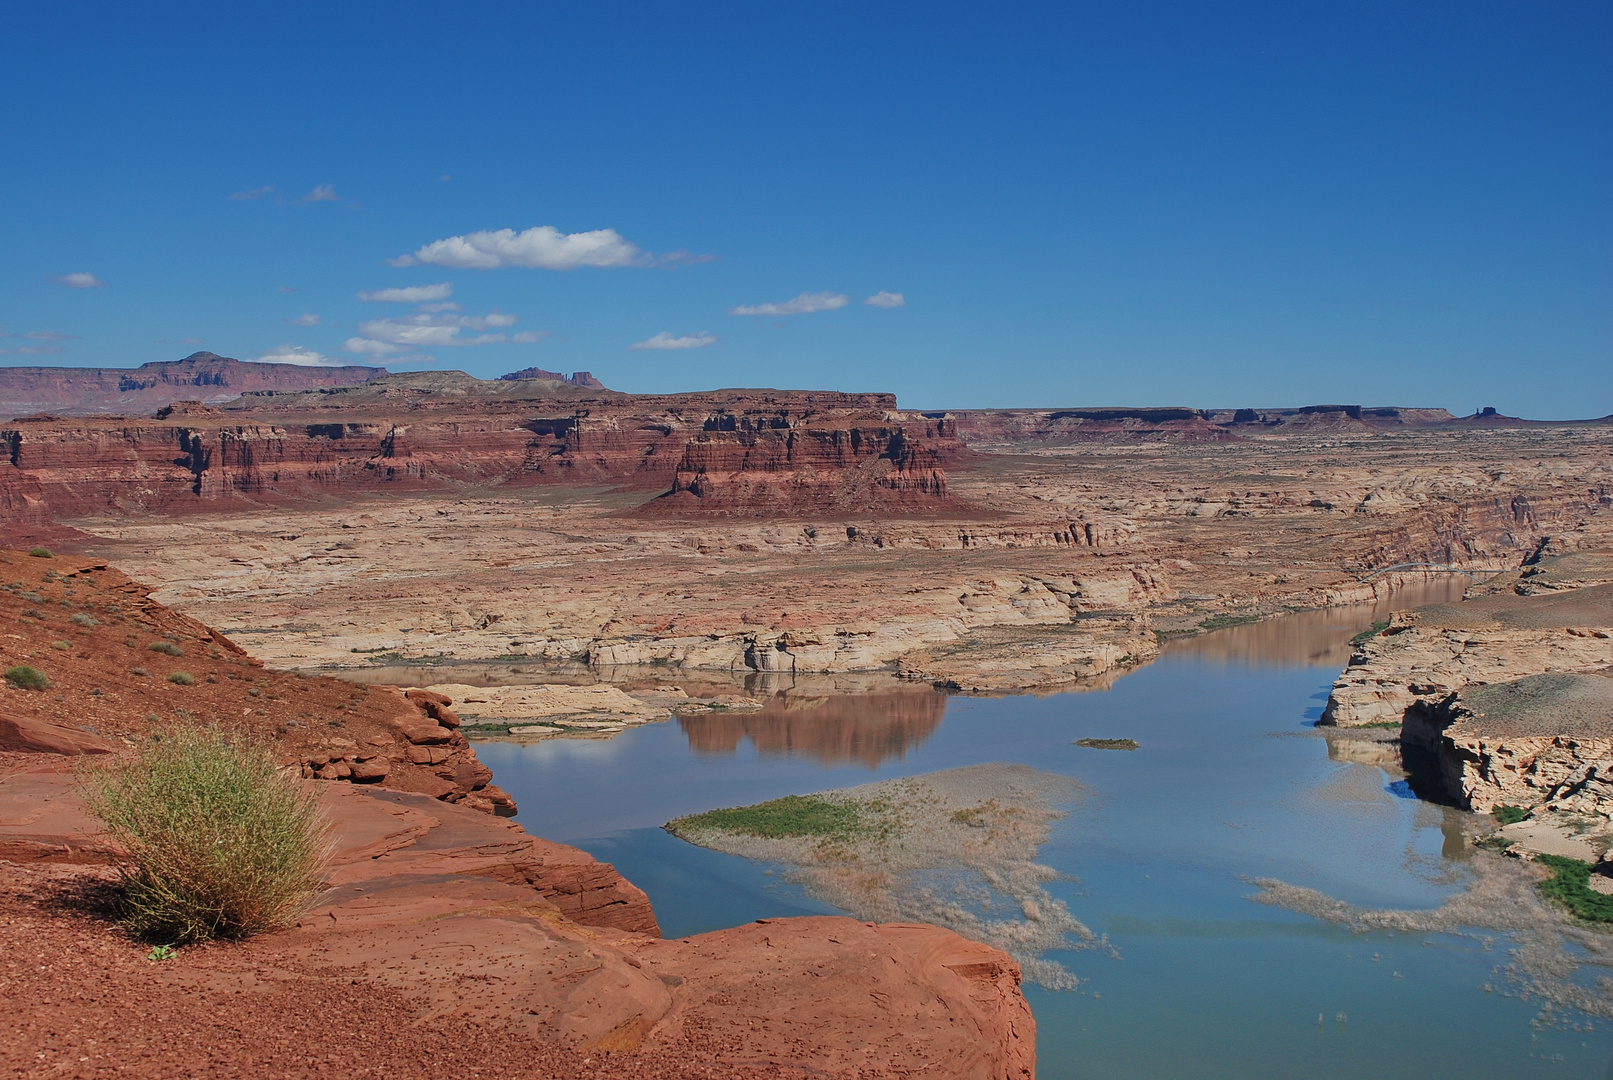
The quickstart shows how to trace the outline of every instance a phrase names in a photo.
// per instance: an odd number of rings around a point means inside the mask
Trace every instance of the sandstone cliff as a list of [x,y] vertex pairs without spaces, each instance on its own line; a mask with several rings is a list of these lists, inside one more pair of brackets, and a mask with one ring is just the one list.
[[485,382],[454,372],[381,377],[358,386],[299,393],[249,393],[223,410],[180,404],[145,420],[26,418],[0,430],[0,522],[116,511],[204,512],[229,506],[282,505],[361,493],[456,492],[469,486],[519,489],[563,483],[611,484],[672,494],[653,508],[656,514],[760,515],[821,510],[876,511],[948,506],[944,466],[969,456],[948,425],[895,412],[891,396],[757,390],[641,398],[529,379]]
[[1578,550],[1585,538],[1603,542],[1599,515],[1577,534],[1552,539],[1546,546],[1575,553],[1540,557],[1524,568],[1472,589],[1464,602],[1397,614],[1383,634],[1362,643],[1334,687],[1321,722],[1345,727],[1401,725],[1401,742],[1409,765],[1432,794],[1471,810],[1488,811],[1501,805],[1613,817],[1613,678],[1613,561],[1613,551]]

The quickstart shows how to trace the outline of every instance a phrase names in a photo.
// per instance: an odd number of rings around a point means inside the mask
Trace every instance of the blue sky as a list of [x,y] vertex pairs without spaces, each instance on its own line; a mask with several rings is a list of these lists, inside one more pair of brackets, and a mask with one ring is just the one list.
[[[747,385],[892,390],[907,407],[1185,404],[1203,407],[1341,402],[1478,407],[1549,419],[1613,413],[1613,6],[1606,3],[875,5],[58,4],[0,3],[0,362],[132,366],[205,348],[226,355],[461,369],[485,377],[527,366],[592,371],[613,388],[646,393]],[[395,300],[358,295],[436,286]]]

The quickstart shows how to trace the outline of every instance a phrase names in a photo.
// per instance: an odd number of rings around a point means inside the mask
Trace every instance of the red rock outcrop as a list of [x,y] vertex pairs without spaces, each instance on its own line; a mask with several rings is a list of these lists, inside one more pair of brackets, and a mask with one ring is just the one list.
[[753,516],[783,512],[857,512],[875,505],[887,514],[907,510],[934,511],[948,506],[946,464],[966,460],[967,454],[949,421],[918,418],[894,423],[886,416],[836,418],[834,425],[807,418],[793,424],[774,416],[766,427],[718,427],[690,440],[678,465],[671,492],[640,510],[651,515],[686,513]]
[[29,665],[49,679],[48,692],[0,682],[0,749],[80,753],[121,746],[121,738],[142,736],[176,715],[224,725],[270,731],[283,761],[308,777],[417,793],[490,814],[511,815],[516,809],[461,733],[449,699],[416,691],[414,700],[392,687],[362,687],[332,679],[269,671],[224,635],[153,600],[147,588],[101,563],[65,558],[37,558],[0,549],[0,619],[17,630],[0,637],[0,669]]
[[515,372],[508,373],[499,377],[500,381],[535,380],[557,382],[581,388],[594,389],[605,389],[604,385],[588,371],[575,372],[568,377],[558,372],[552,372],[536,367],[528,367]]
[[0,417],[42,412],[75,415],[104,413],[141,414],[183,399],[214,403],[231,400],[248,391],[288,390],[355,385],[387,373],[384,368],[360,365],[334,367],[245,362],[200,351],[181,360],[148,363],[134,369],[53,367],[0,367]]
[[282,504],[366,492],[452,491],[469,485],[517,488],[564,482],[610,483],[646,490],[674,490],[655,512],[759,512],[826,507],[899,510],[947,505],[945,466],[969,455],[948,422],[896,413],[891,395],[762,391],[635,397],[529,380],[483,382],[454,372],[380,378],[361,386],[291,394],[248,394],[224,410],[178,405],[145,420],[26,418],[1,429],[0,523],[115,512],[208,510],[232,504]]
[[[253,940],[233,951],[266,966],[270,983],[287,976],[274,970],[310,959],[339,976],[346,994],[399,991],[414,1003],[404,1023],[458,1017],[585,1053],[621,1055],[618,1075],[638,1075],[638,1063],[680,1053],[685,1063],[738,1066],[776,1077],[781,1066],[804,1074],[851,1078],[932,1075],[969,1080],[1030,1080],[1035,1074],[1035,1021],[1019,988],[1020,970],[1006,954],[929,925],[863,923],[839,917],[772,919],[677,941],[662,941],[644,894],[585,853],[531,837],[514,824],[406,793],[333,784],[322,799],[335,844],[327,890],[297,928]],[[92,876],[108,856],[64,758],[14,754],[0,761],[0,857],[65,873],[77,864]]]

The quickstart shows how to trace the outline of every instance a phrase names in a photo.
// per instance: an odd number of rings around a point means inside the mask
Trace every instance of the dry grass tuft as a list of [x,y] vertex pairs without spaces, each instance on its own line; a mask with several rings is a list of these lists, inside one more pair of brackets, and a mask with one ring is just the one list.
[[218,937],[239,938],[289,925],[301,915],[321,887],[321,872],[328,858],[327,823],[318,808],[318,795],[278,768],[267,744],[209,727],[171,728],[141,745],[135,755],[112,765],[92,768],[84,775],[85,799],[126,852],[117,865],[122,879],[121,919],[131,932],[155,942],[178,943]]

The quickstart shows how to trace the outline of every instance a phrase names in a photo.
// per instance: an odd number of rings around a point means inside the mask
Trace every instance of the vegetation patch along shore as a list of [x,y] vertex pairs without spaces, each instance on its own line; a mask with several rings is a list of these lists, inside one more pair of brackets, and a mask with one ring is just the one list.
[[932,922],[1010,953],[1030,980],[1053,989],[1074,988],[1079,980],[1060,964],[1042,956],[1046,951],[1109,947],[1080,922],[1046,886],[1061,875],[1034,860],[1054,824],[1085,793],[1077,781],[1020,765],[985,764],[849,788],[785,797],[745,807],[719,809],[679,818],[664,826],[673,835],[699,846],[785,866],[787,878],[802,885],[809,894],[866,921]]

